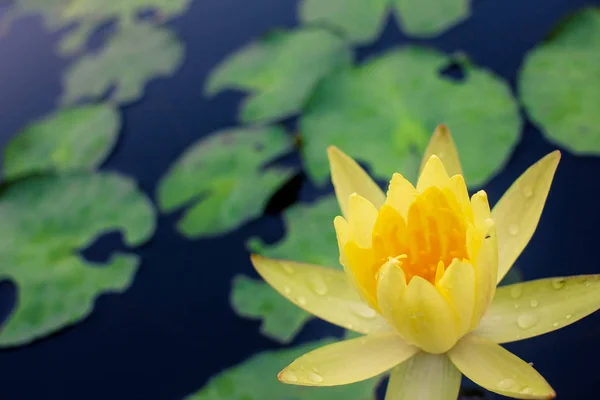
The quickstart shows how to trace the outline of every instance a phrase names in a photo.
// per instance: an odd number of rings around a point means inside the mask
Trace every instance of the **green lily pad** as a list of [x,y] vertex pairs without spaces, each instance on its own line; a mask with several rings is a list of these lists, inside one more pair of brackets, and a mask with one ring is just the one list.
[[112,230],[122,230],[125,243],[129,246],[139,245],[150,238],[155,228],[154,212],[151,203],[135,186],[132,181],[114,174],[94,174],[80,173],[71,175],[33,177],[12,184],[1,194],[0,203],[0,280],[12,280],[17,288],[17,298],[15,307],[0,331],[0,347],[22,345],[78,322],[90,314],[97,296],[109,292],[121,292],[127,289],[131,283],[139,262],[137,255],[116,253],[105,263],[91,263],[77,253],[91,244],[97,236]]
[[169,76],[173,75],[182,63],[184,56],[184,46],[171,31],[145,23],[131,26],[120,31],[112,37],[99,53],[86,55],[80,58],[68,68],[63,78],[64,84],[64,92],[61,99],[62,104],[72,104],[82,100],[90,99],[94,100],[102,98],[114,85],[110,98],[114,101],[120,103],[129,103],[138,99],[142,96],[145,85],[150,79]]
[[[247,244],[250,250],[268,257],[286,259],[331,267],[340,268],[337,241],[333,225],[333,219],[340,214],[339,206],[334,196],[329,196],[313,204],[297,204],[284,212],[284,218],[286,226],[286,236],[280,241],[273,245],[266,245],[257,238],[251,238]],[[273,289],[265,282],[248,278],[244,276],[237,276],[233,282],[231,297],[232,308],[238,315],[248,318],[262,319],[261,331],[264,335],[282,343],[289,343],[301,329],[313,316],[287,300]]]
[[294,168],[267,166],[269,162],[293,149],[291,137],[280,127],[256,127],[225,130],[215,133],[191,146],[171,168],[160,183],[157,195],[160,208],[167,213],[187,205],[191,206],[178,223],[179,232],[188,237],[211,236],[224,233],[237,227],[246,221],[260,216],[271,195],[288,180],[296,172]]
[[433,37],[438,35],[468,18],[470,15],[470,6],[471,0],[390,0],[402,28],[408,35],[423,37]]
[[291,400],[376,400],[375,391],[382,377],[375,377],[365,381],[348,385],[329,387],[308,387],[283,384],[277,380],[277,374],[295,359],[305,353],[315,349],[335,342],[336,340],[327,338],[319,341],[306,344],[289,349],[268,351],[257,354],[237,365],[216,375],[201,389],[196,393],[186,397],[186,400],[263,400],[268,399]]
[[336,68],[350,63],[351,59],[350,49],[342,39],[325,30],[317,29],[304,29],[288,32],[278,31],[270,34],[233,54],[215,68],[207,80],[206,93],[212,95],[225,89],[233,88],[253,92],[246,100],[241,111],[241,119],[245,122],[269,121],[288,116],[299,111],[319,80]]
[[46,22],[48,28],[54,31],[71,27],[62,37],[58,47],[59,52],[65,55],[69,55],[82,50],[90,37],[97,29],[108,21],[115,20],[118,27],[126,29],[133,24],[137,23],[137,16],[141,11],[154,10],[159,16],[161,22],[181,14],[187,10],[192,0],[107,0],[103,1],[91,0],[16,0],[13,6],[9,11],[9,19],[13,20],[29,14],[41,14]]
[[487,70],[470,65],[464,58],[455,60],[461,67],[465,77],[460,81],[440,73],[453,63],[449,57],[433,50],[415,47],[405,47],[375,58],[359,67],[347,68],[326,78],[318,87],[300,121],[303,146],[302,152],[308,174],[318,184],[323,184],[328,180],[329,172],[326,150],[328,145],[335,145],[356,159],[367,164],[374,177],[387,180],[396,172],[401,172],[409,179],[416,180],[421,157],[436,126],[441,123],[447,124],[451,130],[458,149],[467,183],[472,186],[480,186],[502,168],[519,138],[521,123],[518,107],[507,84]]
[[94,169],[102,163],[115,145],[121,124],[119,112],[107,103],[76,108],[60,110],[28,126],[11,139],[4,151],[4,178],[13,179],[46,171],[61,172],[86,169]]
[[548,140],[577,154],[584,155],[593,155],[600,154],[600,114],[597,109],[600,98],[600,8],[588,8],[572,17],[564,23],[559,28],[546,43],[535,49],[528,55],[519,77],[519,89],[522,102],[531,120],[537,125]]

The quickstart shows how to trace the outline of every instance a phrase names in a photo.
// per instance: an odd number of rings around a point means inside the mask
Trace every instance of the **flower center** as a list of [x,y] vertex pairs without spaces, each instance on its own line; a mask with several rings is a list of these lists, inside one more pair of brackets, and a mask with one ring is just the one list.
[[469,259],[466,244],[467,220],[452,192],[438,187],[430,187],[423,192],[416,195],[414,200],[409,208],[405,219],[395,208],[387,204],[381,207],[372,234],[372,249],[377,264],[381,266],[391,259],[396,260],[405,273],[408,283],[413,276],[419,276],[433,283],[436,281],[436,275],[440,278],[445,270],[455,258],[460,260]]

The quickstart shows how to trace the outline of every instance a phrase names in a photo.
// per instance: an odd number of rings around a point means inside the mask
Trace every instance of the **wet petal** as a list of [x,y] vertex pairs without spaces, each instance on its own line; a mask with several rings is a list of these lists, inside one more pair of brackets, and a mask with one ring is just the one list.
[[430,186],[434,186],[443,187],[447,185],[449,178],[442,162],[438,156],[432,155],[427,161],[419,177],[416,188],[419,193],[421,193]]
[[562,278],[543,279],[499,287],[492,303],[475,332],[479,336],[486,337],[498,343],[504,343],[529,338],[562,328],[592,313],[600,308],[600,275],[587,275]]
[[377,208],[370,202],[366,199],[358,194],[354,193],[348,198],[348,224],[349,240],[352,240],[362,247],[371,247],[372,233],[377,217],[378,213]]
[[498,248],[496,232],[494,221],[488,218],[485,222],[487,230],[483,237],[482,243],[475,262],[475,304],[471,328],[475,328],[491,303],[496,291],[496,279],[498,264]]
[[446,355],[439,355],[429,354],[421,352],[415,355],[392,370],[386,393],[385,400],[456,400],[460,389],[461,374],[448,358]]
[[413,185],[399,173],[394,173],[390,182],[387,194],[386,203],[395,209],[405,218],[406,217],[410,206],[415,199],[417,192]]
[[301,308],[316,316],[329,322],[361,333],[382,332],[387,332],[391,329],[384,319],[362,301],[342,271],[313,265],[281,260],[271,259],[256,255],[251,256],[253,265],[265,281],[285,297]]
[[390,369],[412,356],[419,350],[415,347],[409,345],[394,333],[380,333],[343,341],[319,348],[300,357],[283,370],[278,376],[282,382],[298,385],[313,386],[334,386],[348,384],[364,380],[373,377]]
[[523,173],[513,184],[503,196],[493,209],[492,216],[497,225],[499,249],[499,259],[498,282],[500,282],[526,246],[531,238],[536,228],[548,195],[556,169],[560,160],[560,152],[556,151],[547,155]]
[[455,259],[445,272],[443,276],[436,285],[437,289],[446,300],[457,316],[459,320],[459,335],[465,334],[471,326],[471,322],[474,310],[475,298],[475,273],[474,268],[471,264]]
[[384,204],[386,198],[384,193],[381,189],[358,163],[333,145],[328,148],[328,154],[332,179],[336,195],[343,214],[347,219],[348,215],[348,202],[349,196],[353,193],[357,193],[371,202],[377,208]]
[[449,351],[448,355],[457,368],[466,376],[474,382],[493,392],[510,397],[522,399],[550,399],[555,397],[555,392],[546,381],[532,366],[490,340],[472,335],[467,335],[453,348]]
[[449,176],[458,175],[463,175],[459,157],[457,150],[449,129],[446,125],[440,124],[435,130],[426,149],[422,160],[421,169],[422,172],[427,161],[433,154],[440,158]]

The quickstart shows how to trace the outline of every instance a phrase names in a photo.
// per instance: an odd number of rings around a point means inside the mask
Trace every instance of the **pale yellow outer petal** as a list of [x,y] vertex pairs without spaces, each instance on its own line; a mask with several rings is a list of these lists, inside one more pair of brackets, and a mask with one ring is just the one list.
[[428,159],[433,155],[435,155],[440,158],[449,176],[458,175],[463,175],[459,157],[456,147],[451,135],[450,129],[445,125],[442,124],[437,126],[430,140],[423,157],[421,167],[421,171],[423,170]]
[[488,219],[484,222],[487,226],[487,230],[483,237],[482,243],[475,262],[475,304],[471,326],[471,329],[475,328],[488,308],[494,297],[496,289],[496,279],[498,264],[498,248],[496,232],[494,221]]
[[385,200],[385,194],[381,189],[359,164],[350,157],[334,146],[328,147],[328,154],[332,180],[337,198],[343,215],[348,218],[348,202],[349,196],[353,193],[357,193],[367,199],[378,208],[384,204]]
[[432,154],[426,162],[420,175],[416,187],[417,191],[421,193],[426,189],[431,186],[444,187],[448,185],[449,178],[442,162],[438,156]]
[[446,355],[440,355],[428,354],[422,352],[415,355],[392,370],[386,393],[385,400],[456,400],[458,396],[460,387],[461,375],[460,371],[453,365]]
[[461,339],[457,345],[448,352],[448,356],[457,368],[466,376],[474,382],[487,389],[505,396],[522,399],[550,399],[555,397],[555,392],[541,375],[529,364],[490,340],[473,335],[467,335]]
[[378,213],[377,209],[373,204],[363,197],[356,193],[353,193],[348,200],[348,232],[349,240],[351,240],[361,247],[367,248],[371,246],[372,240],[372,231],[376,221]]
[[256,255],[251,255],[252,263],[264,280],[282,295],[301,308],[316,316],[329,322],[360,333],[383,332],[388,332],[392,330],[384,319],[362,301],[342,271],[313,265],[281,260],[271,259]]
[[399,173],[394,173],[390,182],[387,193],[387,198],[385,203],[397,210],[405,219],[407,215],[409,207],[415,199],[417,192],[413,185]]
[[404,276],[396,271],[400,269],[387,262],[379,273],[377,293],[380,310],[385,317],[406,341],[417,346],[425,351],[436,354],[445,352],[455,344],[459,337],[459,319],[446,300],[431,283],[418,276],[414,276],[405,288],[401,287]]
[[459,320],[459,335],[465,334],[470,328],[474,310],[475,298],[475,273],[474,268],[471,264],[455,259],[446,270],[443,276],[436,285],[436,288],[445,299],[456,314]]
[[499,249],[499,267],[497,281],[501,281],[528,243],[536,228],[548,195],[556,169],[560,160],[560,152],[556,151],[549,154],[525,171],[512,185],[492,210],[492,217],[497,225]]
[[314,386],[334,386],[348,384],[364,380],[373,377],[390,369],[414,355],[419,350],[415,347],[409,345],[394,333],[379,333],[339,342],[319,348],[300,357],[279,373],[278,378],[283,382],[297,385]]
[[576,321],[592,313],[600,308],[600,275],[586,275],[561,278],[542,279],[502,287],[498,288],[493,302],[474,333],[480,336],[486,337],[498,343],[504,343],[528,338],[559,329]]

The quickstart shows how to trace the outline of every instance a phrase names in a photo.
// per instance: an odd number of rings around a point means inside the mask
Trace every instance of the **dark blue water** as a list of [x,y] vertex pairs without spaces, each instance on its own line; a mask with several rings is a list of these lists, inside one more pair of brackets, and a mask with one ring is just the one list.
[[[254,276],[244,245],[245,238],[256,233],[273,242],[284,233],[282,223],[274,213],[218,239],[190,241],[178,235],[174,228],[176,216],[160,217],[155,237],[138,251],[144,260],[132,288],[122,295],[100,297],[92,317],[79,324],[26,347],[0,351],[0,397],[4,399],[179,399],[201,387],[214,373],[241,361],[258,351],[278,346],[259,334],[259,323],[238,318],[229,307],[230,279],[238,272]],[[187,60],[175,77],[151,82],[142,101],[123,109],[125,125],[117,149],[102,168],[135,177],[145,192],[152,197],[161,174],[191,143],[215,130],[234,125],[240,94],[226,93],[209,100],[202,97],[202,84],[211,68],[231,52],[274,27],[294,27],[296,0],[196,0],[188,13],[171,24],[187,45]],[[596,250],[600,237],[600,215],[596,205],[600,190],[600,159],[564,154],[537,233],[517,263],[526,279],[586,273],[600,273]],[[474,17],[436,40],[423,42],[445,51],[465,50],[477,64],[491,69],[513,84],[524,56],[566,15],[593,1],[569,0],[474,0]],[[67,63],[51,53],[56,36],[47,34],[36,17],[22,20],[0,41],[0,141],[2,145],[29,121],[53,110],[59,97],[61,72]],[[596,399],[598,389],[596,360],[600,358],[600,315],[594,315],[560,331],[506,346],[536,367],[556,389],[560,399]],[[493,203],[522,171],[554,148],[528,123],[507,168],[485,187]],[[390,22],[376,45],[358,49],[360,58],[409,41]],[[119,235],[110,234],[100,239],[86,254],[101,261],[113,248],[122,248]],[[326,324],[316,321],[309,323],[296,341],[313,339],[331,332]],[[278,210],[294,198],[300,185],[292,185],[269,209]],[[316,192],[305,183],[298,196],[312,199]]]

